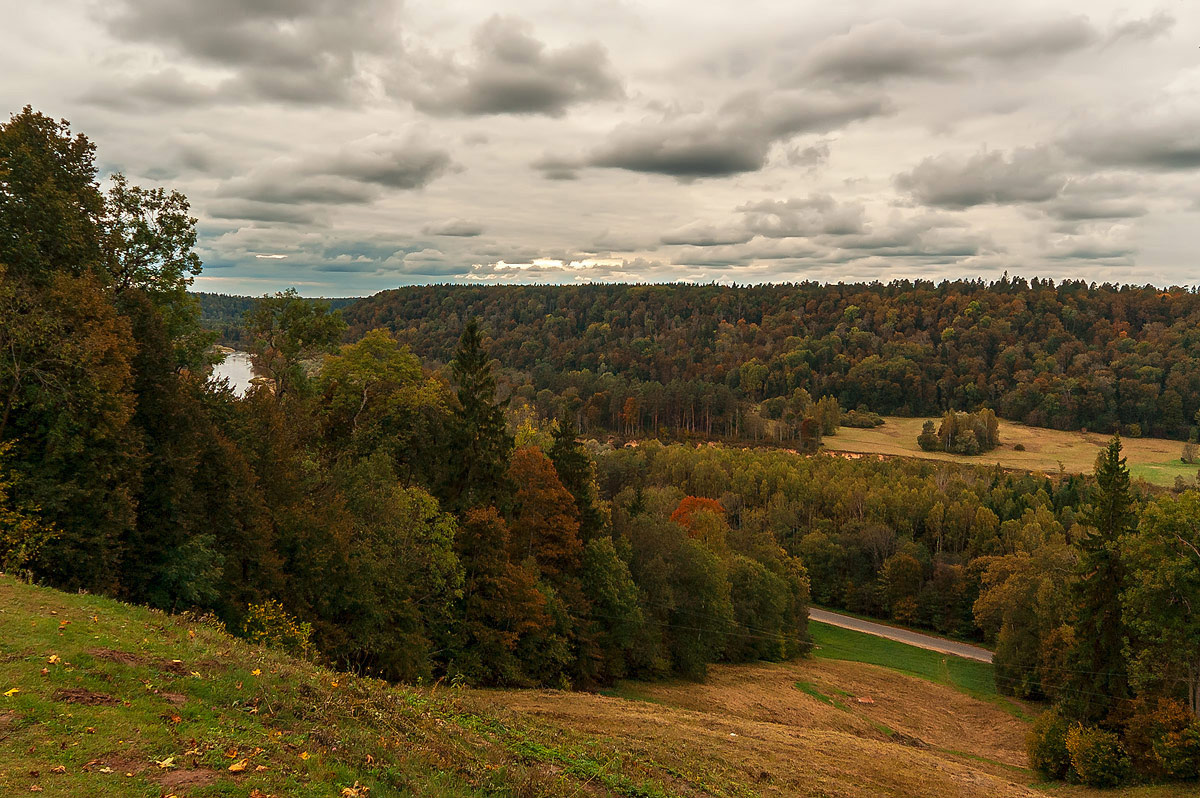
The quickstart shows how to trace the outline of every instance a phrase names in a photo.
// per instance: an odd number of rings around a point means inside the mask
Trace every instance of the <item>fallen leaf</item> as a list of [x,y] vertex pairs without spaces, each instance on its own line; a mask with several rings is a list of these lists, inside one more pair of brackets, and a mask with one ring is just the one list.
[[260,676],[262,672],[261,669],[256,668],[251,672],[253,676]]
[[169,719],[172,724],[178,724],[182,721],[182,717],[178,715],[172,714]]
[[59,765],[51,768],[50,772],[57,774],[65,774],[66,770],[65,766]]
[[335,681],[331,681],[331,686],[336,689],[339,685],[338,681],[334,680]]
[[228,769],[231,772],[241,772],[246,770],[248,763],[248,759],[242,759],[229,766]]
[[156,761],[155,764],[161,769],[168,769],[176,767],[174,761],[174,757],[168,757],[165,759],[160,761]]
[[256,772],[263,772],[269,770],[268,766],[262,765],[258,765],[255,769]]
[[16,694],[20,692],[20,688],[13,688],[2,694],[6,697],[11,697]]
[[197,671],[192,671],[191,670],[190,675],[197,678],[202,678],[201,673]]
[[369,798],[370,792],[370,788],[359,784],[356,780],[354,785],[343,789],[340,795],[344,798]]
[[229,758],[235,759],[237,758],[238,750],[236,747],[229,747],[224,751],[224,755]]
[[306,760],[309,759],[310,755],[307,751],[304,751],[299,754],[299,756],[302,760]]
[[53,654],[49,656],[48,661],[49,664],[57,664],[61,663],[61,658],[57,654]]
[[39,675],[46,676],[49,674],[49,669],[45,668],[42,668]]
[[114,772],[112,768],[106,766],[99,769],[100,774],[101,773],[112,773]]
[[40,786],[36,785],[31,785],[30,790],[32,792],[41,792],[45,790]]
[[96,732],[95,728],[93,727],[86,727],[85,732],[87,734],[95,734]]

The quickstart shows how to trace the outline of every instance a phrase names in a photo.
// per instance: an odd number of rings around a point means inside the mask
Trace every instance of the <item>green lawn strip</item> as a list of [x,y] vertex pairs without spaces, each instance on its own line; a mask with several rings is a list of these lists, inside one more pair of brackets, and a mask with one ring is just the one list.
[[992,664],[946,654],[913,646],[897,641],[810,620],[809,631],[815,645],[814,654],[820,658],[860,662],[885,667],[934,682],[950,686],[971,697],[993,703],[1015,717],[1024,721],[1032,720],[1021,707],[997,693]]
[[[805,681],[797,681],[794,686],[801,691],[820,701],[843,711],[851,712],[850,707],[834,698],[824,694],[814,683]],[[847,692],[838,690],[841,695],[849,695]]]

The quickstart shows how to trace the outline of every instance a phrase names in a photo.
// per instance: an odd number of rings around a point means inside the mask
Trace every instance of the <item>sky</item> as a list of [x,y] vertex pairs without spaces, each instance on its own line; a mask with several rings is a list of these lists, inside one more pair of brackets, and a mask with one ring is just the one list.
[[920,2],[889,0],[705,3],[692,0],[516,0],[506,3],[459,0],[0,0],[0,112],[14,113],[26,105],[69,122],[96,142],[102,176],[121,171],[137,184],[179,189],[192,201],[204,266],[196,290],[258,295],[291,287],[309,296],[360,296],[403,285],[686,281],[730,283],[1024,277],[1192,286],[1200,210],[1200,4],[1175,0],[1156,2]]

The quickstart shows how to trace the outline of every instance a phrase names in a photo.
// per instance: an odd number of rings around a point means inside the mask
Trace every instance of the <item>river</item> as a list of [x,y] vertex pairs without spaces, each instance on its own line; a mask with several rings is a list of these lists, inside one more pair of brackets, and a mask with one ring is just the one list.
[[226,378],[237,395],[243,395],[250,386],[253,375],[249,354],[244,352],[232,351],[226,355],[224,360],[213,367],[213,378]]

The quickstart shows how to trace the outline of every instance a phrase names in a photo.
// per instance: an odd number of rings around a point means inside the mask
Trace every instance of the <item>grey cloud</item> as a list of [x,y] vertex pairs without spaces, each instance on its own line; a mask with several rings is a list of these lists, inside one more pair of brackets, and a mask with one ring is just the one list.
[[544,179],[559,181],[578,180],[581,164],[568,158],[547,155],[535,161],[531,164],[533,168],[541,172]]
[[854,97],[788,92],[765,95],[748,91],[723,104],[716,115],[695,115],[653,123],[619,127],[611,134],[609,142],[574,164],[667,175],[683,180],[727,176],[762,169],[772,144],[805,133],[825,133],[853,122],[890,113],[891,107],[887,100],[878,96]]
[[746,228],[756,234],[772,238],[807,237],[825,234],[830,235],[847,235],[862,232],[864,223],[864,208],[859,204],[840,204],[828,195],[811,195],[806,198],[793,198],[785,200],[769,200],[744,204],[737,209],[743,213]]
[[661,243],[668,245],[687,245],[699,247],[708,247],[744,243],[751,238],[752,234],[742,228],[729,226],[719,226],[697,221],[676,229],[665,234],[661,238]]
[[927,158],[911,171],[897,175],[895,181],[897,188],[907,192],[918,202],[928,205],[954,209],[990,204],[1004,204],[1045,201],[1056,197],[1065,185],[1067,179],[1057,158],[1047,148],[1018,148],[1007,159],[1002,151],[984,150],[964,159],[952,154]]
[[455,218],[438,223],[426,225],[421,230],[427,235],[433,235],[453,237],[475,237],[481,235],[484,231],[483,225],[477,222]]
[[219,200],[208,205],[206,213],[213,218],[311,225],[317,222],[315,210],[277,203],[248,200]]
[[1078,131],[1063,142],[1064,149],[1099,166],[1122,167],[1155,171],[1187,171],[1200,168],[1200,137],[1197,133],[1198,125],[1196,118],[1178,118],[1104,125],[1096,129]]
[[395,6],[386,0],[210,0],[201,4],[190,0],[124,0],[107,12],[105,21],[111,33],[121,39],[153,44],[201,63],[229,69],[235,74],[224,89],[254,98],[287,102],[341,102],[349,99],[361,81],[361,57],[396,46],[391,21]]
[[508,17],[493,16],[476,31],[473,41],[473,61],[465,66],[447,60],[429,59],[423,68],[410,69],[393,82],[392,91],[410,99],[420,110],[439,115],[475,115],[518,114],[560,116],[572,105],[584,102],[617,98],[623,95],[621,83],[612,70],[605,49],[597,43],[576,44],[553,50],[532,36],[529,23]]
[[1151,41],[1170,32],[1174,27],[1176,20],[1168,13],[1160,10],[1151,16],[1144,19],[1132,20],[1116,26],[1110,33],[1107,40],[1107,44],[1114,44],[1123,40],[1144,41]]
[[277,161],[245,176],[226,181],[219,190],[219,196],[283,205],[321,204],[339,205],[368,203],[380,197],[382,189],[414,190],[422,187],[451,168],[452,162],[448,153],[428,147],[412,140],[397,140],[374,136],[350,144],[333,154],[320,153]]
[[797,82],[815,79],[846,83],[873,83],[894,78],[912,78],[941,80],[964,77],[973,63],[986,62],[1016,64],[1070,54],[1119,38],[1147,38],[1162,32],[1164,21],[1160,16],[1126,23],[1106,36],[1085,18],[1077,16],[995,27],[983,33],[967,32],[953,33],[913,28],[897,20],[878,20],[859,25],[840,35],[829,38],[814,47],[794,77]]

